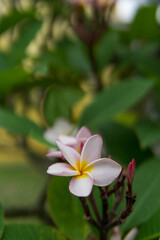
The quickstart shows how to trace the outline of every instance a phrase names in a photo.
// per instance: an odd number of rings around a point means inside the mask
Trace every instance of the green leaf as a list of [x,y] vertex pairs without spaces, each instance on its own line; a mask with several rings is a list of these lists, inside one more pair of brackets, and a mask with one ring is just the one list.
[[69,183],[68,178],[64,177],[54,177],[52,181],[48,190],[48,199],[52,217],[57,225],[71,240],[81,240],[85,238],[87,228],[87,224],[83,218],[84,214],[80,205],[79,199],[71,194],[69,191],[68,187]]
[[143,224],[138,233],[136,240],[149,240],[154,239],[160,237],[160,208],[147,222]]
[[117,48],[118,40],[118,34],[113,32],[108,33],[108,30],[107,32],[97,44],[95,50],[96,57],[97,59],[97,63],[99,67],[100,70],[104,68],[108,63],[111,58],[115,52]]
[[49,147],[56,147],[56,145],[52,144],[45,140],[43,136],[44,130],[41,126],[38,126],[38,125],[27,118],[19,116],[14,113],[3,108],[0,108],[0,126],[6,129],[10,132],[17,135],[25,137],[30,136],[36,140],[48,146]]
[[30,74],[25,71],[21,68],[14,68],[6,70],[0,72],[0,80],[1,78],[0,85],[0,98],[1,98],[7,94],[10,91],[14,88],[18,86],[23,86],[23,85],[27,80]]
[[141,146],[144,148],[150,146],[156,142],[160,140],[160,125],[159,123],[155,123],[152,121],[148,119],[141,119],[140,121],[136,123],[135,128],[135,130],[140,141]]
[[18,39],[14,44],[11,51],[10,50],[10,55],[9,55],[11,59],[7,59],[14,62],[20,60],[25,54],[25,50],[26,48],[29,44],[34,38],[36,35],[38,31],[41,27],[42,23],[41,21],[38,21],[34,19],[32,19],[28,21],[23,25],[22,31],[21,29],[20,35]]
[[24,19],[25,19],[32,16],[33,15],[33,11],[23,12],[19,12],[16,10],[14,11],[13,11],[7,15],[2,18],[0,22],[0,34],[9,29],[13,27],[18,23]]
[[53,87],[51,88],[50,88],[46,96],[44,104],[44,114],[47,121],[50,125],[53,125],[54,120],[58,117],[62,116],[68,119],[70,118],[71,114],[72,107],[74,103],[78,101],[83,95],[83,92],[77,88],[71,87],[59,88],[61,87]]
[[27,136],[31,133],[30,132],[34,130],[35,131],[39,133],[42,133],[43,131],[43,129],[35,123],[28,119],[24,117],[19,116],[12,112],[6,109],[2,108],[0,108],[0,126],[5,128],[9,131],[18,135],[23,136]]
[[61,233],[54,229],[48,226],[42,225],[16,224],[10,224],[5,227],[4,235],[2,239],[3,240],[64,240],[66,239]]
[[89,73],[91,72],[91,68],[89,60],[87,54],[86,55],[85,50],[82,45],[74,43],[74,45],[72,42],[72,45],[67,47],[66,52],[68,63],[71,67],[72,68],[77,71],[81,73]]
[[1,239],[4,229],[4,215],[3,210],[1,204],[0,205],[0,239]]
[[152,154],[150,150],[149,149],[145,150],[141,150],[138,140],[135,134],[132,129],[123,125],[117,123],[111,122],[109,122],[104,125],[100,130],[100,132],[104,140],[108,154],[112,156],[111,157],[117,161],[118,161],[124,165],[128,165],[132,158],[135,158],[136,162],[136,166],[140,164],[145,160],[152,156]]
[[[0,167],[0,200],[4,207],[5,208],[14,208],[25,207],[30,207],[34,206],[37,202],[45,186],[47,178],[47,173],[46,175],[45,169],[43,174],[41,174],[38,170],[37,172],[27,165],[17,164],[10,164],[10,166],[5,165],[1,166]],[[16,159],[19,160],[21,159]]]
[[[156,15],[157,8],[154,4],[153,6],[147,6],[140,8],[134,20],[131,25],[130,33],[131,39],[138,38],[150,40],[158,40],[160,36],[158,22],[157,24]],[[147,27],[144,27],[145,26]]]
[[160,190],[159,186],[160,180],[160,176],[159,172],[160,166],[160,159],[151,159],[151,160],[140,166],[136,171],[134,183],[134,189],[137,195],[137,199],[132,214],[128,217],[126,222],[123,227],[123,229],[127,230],[135,226],[137,226],[145,222],[159,209],[160,205]]
[[110,120],[117,114],[123,111],[124,111],[140,100],[152,87],[153,83],[149,81],[142,79],[132,79],[134,80],[129,80],[110,87],[109,89],[105,90],[98,95],[93,103],[86,108],[83,113],[81,120],[81,125],[87,125],[91,128],[99,127],[103,124]]

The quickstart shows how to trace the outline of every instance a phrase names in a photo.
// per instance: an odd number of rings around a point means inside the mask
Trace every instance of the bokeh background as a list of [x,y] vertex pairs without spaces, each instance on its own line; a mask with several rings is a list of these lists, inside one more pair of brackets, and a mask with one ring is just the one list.
[[[39,222],[52,223],[48,205],[47,194],[50,178],[46,173],[46,168],[54,161],[46,159],[46,155],[54,145],[45,138],[45,131],[55,126],[58,119],[66,120],[73,125],[73,130],[85,124],[94,133],[100,133],[104,139],[104,152],[126,167],[133,157],[136,159],[137,169],[137,180],[135,180],[135,188],[140,197],[145,195],[145,199],[138,202],[136,211],[125,230],[137,225],[148,222],[151,217],[155,220],[160,212],[160,194],[159,185],[160,177],[159,172],[160,162],[159,158],[160,154],[160,10],[159,1],[135,0],[118,0],[111,10],[105,30],[100,38],[93,45],[91,55],[89,45],[78,36],[74,28],[76,20],[76,11],[74,7],[64,1],[56,0],[0,0],[0,201],[4,209],[7,223],[35,223]],[[92,18],[91,8],[84,6],[83,11],[85,21],[90,22]],[[152,233],[152,238],[142,238],[140,234],[138,239],[156,239],[160,234],[159,225]],[[146,230],[142,229],[142,236],[149,236]],[[136,215],[140,211],[140,216]]]

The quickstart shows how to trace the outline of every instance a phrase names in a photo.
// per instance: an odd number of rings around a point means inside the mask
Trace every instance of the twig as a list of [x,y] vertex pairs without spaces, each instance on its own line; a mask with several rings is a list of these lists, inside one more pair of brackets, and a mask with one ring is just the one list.
[[93,191],[92,191],[89,197],[90,202],[94,211],[95,215],[96,216],[99,223],[101,223],[101,218],[96,204],[94,196]]
[[85,198],[83,197],[79,197],[81,204],[84,210],[86,216],[85,217],[86,220],[94,226],[99,229],[100,227],[98,223],[92,218],[88,204]]

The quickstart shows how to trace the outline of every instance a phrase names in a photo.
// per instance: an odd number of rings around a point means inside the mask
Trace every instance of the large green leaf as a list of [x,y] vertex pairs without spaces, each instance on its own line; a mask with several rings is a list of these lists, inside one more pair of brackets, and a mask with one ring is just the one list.
[[23,12],[19,12],[16,10],[14,11],[13,11],[7,15],[2,17],[1,21],[0,22],[0,34],[9,29],[10,28],[11,28],[24,19],[25,19],[32,16],[33,15],[33,11]]
[[33,225],[17,224],[13,224],[11,225],[7,225],[5,228],[4,235],[2,239],[3,240],[64,240],[66,239],[61,233],[54,229],[48,226],[42,225]]
[[4,219],[2,206],[0,204],[0,239],[1,239],[4,229]]
[[83,95],[83,92],[77,88],[71,87],[59,88],[61,87],[54,87],[50,88],[46,96],[44,104],[44,114],[47,121],[50,125],[53,125],[54,120],[58,117],[62,116],[68,119],[71,117],[71,112],[73,104],[79,100]]
[[135,126],[135,130],[140,141],[141,146],[144,148],[150,146],[155,143],[155,142],[160,140],[160,125],[159,123],[155,123],[152,121],[148,119],[143,119],[138,122],[137,122]]
[[103,138],[106,145],[107,150],[111,157],[117,161],[121,162],[124,165],[128,165],[132,158],[135,158],[136,162],[136,166],[140,164],[145,160],[152,156],[152,154],[150,150],[149,149],[145,150],[141,150],[138,140],[133,130],[126,126],[117,123],[111,122],[109,122],[104,125],[100,130],[100,132]]
[[79,199],[72,195],[69,191],[68,187],[69,183],[68,178],[64,177],[54,177],[52,181],[48,190],[48,197],[51,214],[55,222],[60,229],[72,240],[81,240],[85,238],[87,224],[83,218],[84,214],[80,205]]
[[136,240],[143,240],[158,239],[156,238],[160,237],[160,208],[147,222],[143,224],[138,233]]
[[117,114],[125,110],[130,107],[134,104],[138,102],[152,87],[152,83],[153,82],[142,79],[132,79],[118,84],[111,87],[109,89],[105,90],[98,95],[93,103],[85,109],[82,116],[81,123],[83,125],[87,125],[92,128],[98,127],[110,120]]
[[137,198],[136,202],[134,206],[134,210],[127,220],[123,227],[123,229],[127,230],[133,227],[141,224],[145,222],[159,209],[160,205],[160,190],[159,186],[160,180],[160,176],[159,172],[160,166],[160,159],[150,159],[152,160],[148,161],[140,166],[136,171],[134,183],[134,189],[137,194]]

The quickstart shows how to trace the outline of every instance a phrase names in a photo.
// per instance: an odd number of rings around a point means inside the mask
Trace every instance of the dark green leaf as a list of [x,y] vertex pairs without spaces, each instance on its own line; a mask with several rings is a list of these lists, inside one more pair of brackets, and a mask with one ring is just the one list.
[[14,11],[13,11],[7,15],[2,18],[0,22],[0,34],[9,29],[10,28],[14,27],[15,25],[24,19],[29,18],[27,17],[32,17],[33,13],[33,11],[25,12],[19,12],[16,10]]
[[72,46],[68,46],[67,50],[66,48],[67,59],[69,64],[73,70],[75,70],[81,73],[86,73],[91,72],[91,67],[89,61],[89,60],[86,53],[85,53],[84,49],[81,45],[75,44],[70,45]]
[[23,24],[23,26],[21,30],[20,35],[18,39],[14,44],[10,53],[10,61],[13,61],[13,63],[18,60],[20,60],[21,57],[25,55],[25,52],[26,48],[29,44],[34,38],[36,35],[42,24],[42,22],[38,21],[34,19],[27,22],[28,23]]
[[64,240],[66,239],[61,233],[54,229],[48,226],[42,225],[32,225],[18,224],[14,224],[12,225],[7,225],[5,228],[4,235],[2,240]]
[[81,125],[87,125],[92,128],[99,127],[103,124],[110,120],[117,114],[123,111],[124,111],[140,100],[152,87],[153,83],[149,81],[142,79],[132,79],[134,80],[129,80],[122,83],[120,83],[109,88],[109,89],[105,90],[98,95],[93,103],[84,110],[81,121]]
[[131,39],[138,38],[150,40],[158,40],[160,36],[158,22],[157,24],[156,15],[157,8],[154,4],[153,6],[147,6],[140,8],[134,20],[131,25]]
[[151,159],[151,160],[147,162],[138,168],[136,171],[134,183],[134,189],[137,194],[137,199],[132,214],[128,217],[126,222],[123,227],[123,229],[127,230],[133,227],[141,224],[145,222],[159,209],[160,205],[160,190],[159,186],[160,180],[160,176],[159,172],[160,166],[160,159]]
[[51,87],[53,88],[50,88],[46,96],[46,98],[44,104],[44,114],[47,121],[50,125],[53,125],[54,120],[58,117],[62,116],[68,119],[70,118],[71,114],[72,107],[74,103],[78,101],[83,95],[83,92],[77,88],[71,87],[60,88],[56,87]]
[[81,240],[85,238],[87,228],[87,224],[83,218],[84,214],[80,205],[79,199],[71,194],[68,189],[69,183],[68,178],[64,177],[54,177],[52,181],[48,190],[48,197],[51,214],[58,227],[72,240]]
[[96,53],[97,63],[99,67],[100,70],[104,68],[108,63],[110,59],[113,55],[114,54],[117,47],[118,41],[118,36],[117,34],[112,32],[110,33],[107,32],[104,36],[98,43],[96,46],[95,53]]
[[106,123],[100,130],[100,132],[104,140],[108,153],[111,157],[117,161],[121,162],[124,165],[128,165],[132,158],[135,158],[136,162],[136,166],[140,164],[145,160],[152,156],[152,154],[150,150],[141,150],[139,144],[138,140],[135,134],[132,129],[123,125],[116,123],[111,122],[113,123]]
[[3,71],[0,72],[0,98],[6,94],[7,93],[14,88],[18,86],[23,86],[23,85],[27,80],[29,76],[29,73],[28,73],[21,68],[15,68],[11,69]]
[[1,239],[4,229],[4,215],[3,210],[1,204],[0,207],[0,239]]
[[136,240],[147,240],[154,239],[160,237],[160,208],[147,222],[143,224],[138,233]]
[[148,119],[141,119],[135,126],[135,130],[140,141],[141,146],[144,148],[150,146],[155,143],[155,142],[160,140],[160,125],[159,123],[155,123]]

